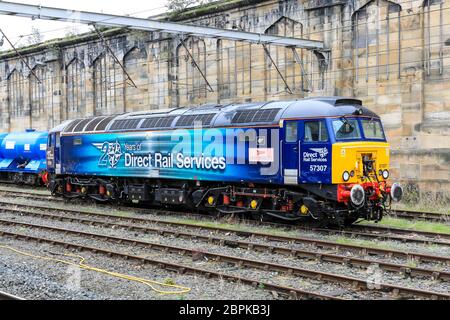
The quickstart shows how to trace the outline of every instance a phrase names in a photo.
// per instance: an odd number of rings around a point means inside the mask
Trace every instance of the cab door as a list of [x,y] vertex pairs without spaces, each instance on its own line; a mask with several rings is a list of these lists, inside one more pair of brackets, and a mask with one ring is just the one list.
[[47,170],[51,173],[61,174],[60,153],[60,134],[61,133],[57,132],[55,133],[51,133],[48,135],[48,139],[46,155]]
[[300,150],[299,137],[299,122],[296,120],[285,120],[284,123],[284,138],[282,142],[282,173],[284,180],[284,184],[298,184],[299,172],[299,154]]
[[300,183],[331,183],[331,162],[332,150],[328,132],[327,123],[325,119],[315,120],[316,119],[302,121],[301,126],[302,137],[301,144],[302,151],[300,155]]

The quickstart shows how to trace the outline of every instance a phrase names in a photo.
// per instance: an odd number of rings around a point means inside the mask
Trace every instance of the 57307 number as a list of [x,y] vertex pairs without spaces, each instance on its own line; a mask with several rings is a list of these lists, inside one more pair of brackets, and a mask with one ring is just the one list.
[[327,171],[327,165],[310,165],[310,171],[313,172],[323,172]]

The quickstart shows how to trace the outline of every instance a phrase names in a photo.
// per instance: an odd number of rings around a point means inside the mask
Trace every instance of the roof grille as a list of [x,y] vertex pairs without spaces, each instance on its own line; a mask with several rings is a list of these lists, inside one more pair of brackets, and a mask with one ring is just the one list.
[[205,114],[191,115],[181,116],[178,120],[176,124],[177,127],[193,127],[196,122],[201,122],[202,127],[203,126],[210,126],[213,118],[215,116],[215,112],[211,114]]
[[145,119],[141,125],[140,129],[164,128],[172,127],[171,126],[172,123],[175,118],[175,116],[171,116],[169,117],[154,117]]
[[251,110],[247,110],[239,111],[235,114],[232,120],[232,123],[257,123],[270,122],[274,121],[276,116],[281,109],[279,108],[275,108],[273,109]]
[[357,99],[352,99],[348,98],[350,99],[337,99],[335,102],[335,106],[348,105],[362,105],[362,101]]
[[64,129],[64,132],[72,132],[76,125],[78,125],[78,123],[79,123],[84,119],[78,119],[73,121],[72,121],[69,126]]
[[138,126],[140,122],[142,119],[140,118],[138,119],[129,119],[115,120],[113,124],[111,125],[110,130],[133,130],[138,129]]
[[104,131],[109,123],[115,118],[115,116],[111,116],[104,119],[99,123],[95,129],[95,131]]
[[72,132],[82,132],[84,128],[92,119],[90,118],[88,119],[83,119],[82,121],[78,122],[78,123],[75,127]]
[[95,127],[104,119],[106,118],[104,117],[98,117],[93,119],[92,119],[86,127],[84,131],[94,131]]

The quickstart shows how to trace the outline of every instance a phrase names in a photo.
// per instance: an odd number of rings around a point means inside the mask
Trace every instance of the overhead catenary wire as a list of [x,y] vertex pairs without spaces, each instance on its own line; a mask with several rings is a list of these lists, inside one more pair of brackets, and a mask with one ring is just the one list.
[[[322,34],[325,32],[337,31],[348,26],[343,25],[346,23],[353,23],[349,26],[358,26],[364,25],[367,23],[362,21],[359,25],[358,23],[354,24],[352,18],[350,19],[345,19],[339,20],[340,26],[332,27],[325,29],[326,28],[320,29],[320,28],[316,31],[306,33],[305,35],[308,36]],[[404,13],[403,14],[404,10],[402,10],[402,15],[400,15],[400,19],[419,15],[425,12],[418,12],[420,13],[414,12]],[[429,13],[435,12],[439,12],[443,10],[450,10],[450,7],[444,7],[440,9],[430,10]],[[41,33],[45,33],[50,32],[63,30],[67,28],[67,27],[63,28],[59,28],[41,32]],[[303,12],[303,8],[300,8],[296,10],[290,10],[290,13],[296,13]],[[391,20],[388,18],[377,20],[380,22],[386,22]],[[264,18],[264,15],[257,15],[256,18],[260,19],[260,20]],[[131,16],[141,12],[136,12],[129,14]],[[110,19],[105,19],[101,22],[106,22]],[[217,33],[216,36],[220,36],[220,33]],[[437,28],[440,26],[433,26]],[[225,32],[229,30],[224,30]]]
[[[125,15],[130,16],[131,16],[142,13],[147,12],[155,11],[161,9],[166,8],[166,6],[162,6],[158,7],[144,10],[136,11]],[[44,34],[53,33],[55,32],[67,30],[68,26],[66,26],[64,27],[51,29],[45,30],[39,30],[39,33],[43,35]],[[24,38],[28,37],[33,35],[33,33],[29,33],[31,34],[22,34],[15,37],[12,37],[12,39],[16,39],[17,41],[18,42]],[[28,18],[24,18],[22,19],[26,19]],[[1,54],[1,50],[0,52]]]

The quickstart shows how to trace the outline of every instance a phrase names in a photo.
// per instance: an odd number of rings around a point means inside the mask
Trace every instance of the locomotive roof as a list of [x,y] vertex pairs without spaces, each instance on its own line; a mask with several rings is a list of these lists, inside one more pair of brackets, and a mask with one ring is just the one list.
[[124,113],[124,114],[77,119],[65,122],[52,130],[52,132],[62,131],[66,133],[97,132],[106,132],[159,129],[193,128],[197,123],[201,123],[203,127],[220,127],[266,125],[278,124],[281,119],[327,117],[349,115],[362,115],[379,118],[375,113],[362,106],[361,100],[343,97],[316,97],[299,100],[262,102],[222,105],[210,104],[193,107],[184,107],[161,110],[156,110]]

